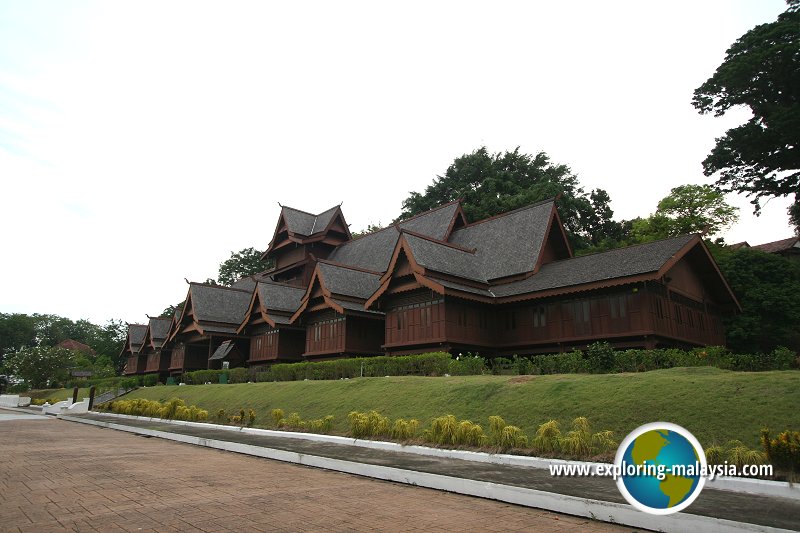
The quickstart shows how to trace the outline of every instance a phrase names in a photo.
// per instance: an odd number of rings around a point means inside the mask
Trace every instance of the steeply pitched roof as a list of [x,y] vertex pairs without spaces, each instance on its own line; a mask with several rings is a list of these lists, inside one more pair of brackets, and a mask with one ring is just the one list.
[[486,280],[490,280],[529,272],[534,270],[545,240],[549,222],[553,212],[554,200],[549,200],[471,224],[452,233],[448,242],[470,249],[475,248],[475,261],[479,270]]
[[437,240],[444,240],[447,236],[447,231],[459,207],[459,202],[451,202],[440,207],[427,212],[423,214],[398,223],[397,226],[401,229],[409,230],[422,235],[428,236]]
[[506,284],[494,286],[490,289],[494,295],[499,297],[517,295],[552,289],[561,288],[655,272],[660,269],[676,254],[696,236],[685,235],[669,239],[597,253],[554,262],[542,266],[538,273],[526,279]]
[[260,282],[258,285],[258,292],[260,300],[267,310],[275,310],[293,312],[298,309],[305,293],[305,289],[284,284],[268,282]]
[[199,321],[216,322],[240,325],[249,307],[252,292],[225,287],[191,283],[191,293],[192,307],[195,319]]
[[322,231],[326,228],[340,206],[335,206],[317,215],[315,215],[289,207],[283,206],[282,213],[286,222],[289,232],[305,236],[309,236]]
[[391,258],[392,252],[400,233],[394,225],[389,227],[342,244],[333,251],[329,257],[331,261],[338,263],[381,272],[385,271]]
[[326,262],[320,261],[317,267],[324,284],[329,291],[334,294],[353,297],[357,298],[366,299],[374,293],[378,288],[380,284],[380,274],[368,272]]
[[436,242],[411,234],[404,234],[406,241],[410,247],[412,255],[418,264],[430,270],[476,281],[486,282],[486,278],[480,270],[480,264],[476,259],[475,253],[444,243]]
[[147,329],[147,325],[137,324],[129,324],[128,335],[129,341],[131,345],[141,345],[144,341]]
[[399,223],[366,235],[343,244],[336,248],[329,257],[331,261],[342,264],[379,272],[385,272],[389,263],[401,229],[405,229],[438,240],[443,240],[446,236],[449,227],[459,208],[459,202],[451,202],[440,207],[421,214]]
[[796,247],[800,253],[800,238],[796,237],[790,237],[790,238],[753,246],[751,248],[768,253],[778,253],[788,251]]
[[87,345],[73,339],[66,339],[62,341],[56,346],[63,348],[74,351],[77,351],[89,355],[93,355],[96,353],[94,349]]
[[155,318],[150,318],[149,323],[151,337],[156,341],[166,339],[169,332],[170,327],[172,323],[172,319],[168,318],[153,317]]

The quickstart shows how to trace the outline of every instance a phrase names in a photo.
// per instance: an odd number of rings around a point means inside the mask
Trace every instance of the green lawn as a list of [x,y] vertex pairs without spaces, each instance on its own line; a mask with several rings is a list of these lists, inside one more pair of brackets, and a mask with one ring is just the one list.
[[[66,389],[62,388],[63,389],[46,389],[34,390],[19,393],[20,396],[27,396],[33,399],[45,399],[49,400],[53,399],[62,400],[72,399],[73,388]],[[79,388],[78,399],[80,401],[85,397],[89,398],[89,388]]]
[[330,414],[335,416],[335,433],[347,432],[346,417],[349,411],[377,410],[390,417],[418,418],[425,427],[433,417],[449,414],[488,426],[487,416],[500,415],[510,424],[519,425],[530,437],[538,425],[550,419],[557,419],[564,428],[575,417],[586,416],[595,430],[613,429],[617,441],[641,424],[657,421],[672,422],[686,427],[706,446],[738,438],[749,446],[759,448],[759,430],[766,425],[775,432],[790,428],[800,430],[800,418],[797,410],[800,403],[800,371],[775,371],[754,373],[734,372],[709,367],[668,369],[635,374],[516,376],[416,377],[360,378],[351,380],[262,383],[230,385],[161,386],[138,389],[124,398],[143,398],[162,401],[177,397],[208,410],[212,419],[221,407],[231,414],[241,407],[258,412],[257,425],[270,425],[270,409],[281,408],[288,414],[297,411],[303,419],[320,418]]

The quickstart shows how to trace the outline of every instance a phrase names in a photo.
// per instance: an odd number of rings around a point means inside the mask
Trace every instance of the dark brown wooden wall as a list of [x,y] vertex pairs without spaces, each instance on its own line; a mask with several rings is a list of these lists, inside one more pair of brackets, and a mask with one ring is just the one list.
[[383,351],[381,346],[384,342],[384,322],[381,320],[373,319],[357,316],[348,316],[346,321],[345,352],[352,354],[382,355]]
[[304,355],[309,356],[319,355],[327,353],[343,353],[345,350],[346,318],[342,315],[338,315],[334,313],[322,313],[311,320],[315,320],[306,326],[306,334],[305,351]]

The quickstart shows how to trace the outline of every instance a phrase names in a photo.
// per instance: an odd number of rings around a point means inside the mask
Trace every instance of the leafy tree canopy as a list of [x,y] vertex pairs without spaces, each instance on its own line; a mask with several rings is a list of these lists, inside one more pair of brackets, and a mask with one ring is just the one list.
[[424,193],[413,192],[402,202],[403,209],[399,221],[459,198],[463,200],[463,208],[469,220],[474,221],[489,217],[540,201],[559,196],[558,210],[574,248],[582,248],[622,233],[621,225],[613,220],[609,194],[600,188],[587,194],[580,185],[577,178],[566,165],[551,163],[548,156],[543,152],[532,155],[520,153],[519,148],[509,152],[490,154],[485,146],[455,159],[443,176],[437,176],[432,184],[426,187]]
[[185,302],[186,301],[182,301],[174,305],[171,305],[164,309],[160,316],[161,317],[166,317],[171,318],[177,313],[181,313],[184,306]]
[[364,230],[358,231],[351,231],[351,235],[353,239],[354,239],[373,233],[382,229],[385,227],[379,223],[375,224],[370,223]]
[[222,285],[229,286],[241,278],[262,272],[270,267],[269,263],[262,261],[261,258],[262,252],[251,247],[235,252],[231,252],[231,257],[220,264],[217,282]]
[[45,314],[0,314],[0,355],[12,353],[23,348],[39,346],[50,347],[70,338],[90,346],[96,353],[95,357],[106,355],[111,359],[115,368],[121,369],[125,361],[119,361],[119,355],[128,329],[121,320],[110,320],[103,326],[97,325],[85,320],[74,321],[57,315]]
[[70,368],[74,367],[76,353],[67,349],[56,347],[39,346],[35,347],[27,347],[6,356],[4,360],[3,372],[10,376],[14,376],[23,380],[33,388],[45,388],[54,384],[61,383],[68,378]]
[[753,202],[758,213],[760,198],[795,195],[795,205],[799,203],[800,179],[800,0],[789,0],[787,10],[774,22],[757,26],[743,35],[728,49],[724,60],[712,77],[694,91],[693,105],[703,114],[714,112],[715,116],[724,115],[731,107],[746,106],[752,111],[753,117],[741,126],[728,130],[724,136],[717,139],[715,147],[703,163],[705,175],[718,174],[716,185],[725,191],[735,191],[754,197]]
[[711,249],[720,268],[740,302],[743,313],[724,318],[728,344],[733,351],[740,353],[769,352],[780,345],[800,352],[800,263],[780,256],[746,248],[735,250],[725,247],[711,245]]
[[710,238],[726,229],[738,219],[737,209],[726,202],[722,193],[709,185],[696,185],[688,184],[673,188],[668,196],[659,201],[656,212],[646,218],[633,221],[632,242],[646,242],[686,234],[699,233]]

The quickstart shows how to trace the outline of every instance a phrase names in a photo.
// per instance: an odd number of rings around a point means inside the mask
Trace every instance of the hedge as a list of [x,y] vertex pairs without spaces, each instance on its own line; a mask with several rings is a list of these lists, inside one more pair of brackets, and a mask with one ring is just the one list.
[[183,374],[183,382],[189,384],[219,383],[221,374],[227,374],[227,383],[242,383],[250,381],[286,381],[348,379],[358,377],[373,377],[410,375],[425,376],[497,374],[547,374],[640,372],[674,367],[709,366],[738,371],[786,370],[797,366],[797,354],[785,348],[779,348],[767,354],[733,354],[723,347],[696,348],[689,351],[677,349],[631,349],[617,352],[607,343],[598,342],[588,346],[585,352],[577,349],[567,353],[526,357],[514,356],[509,358],[499,357],[488,359],[475,355],[453,357],[445,352],[435,352],[416,355],[363,357],[316,362],[281,363],[259,368],[238,368],[227,370],[200,370]]

